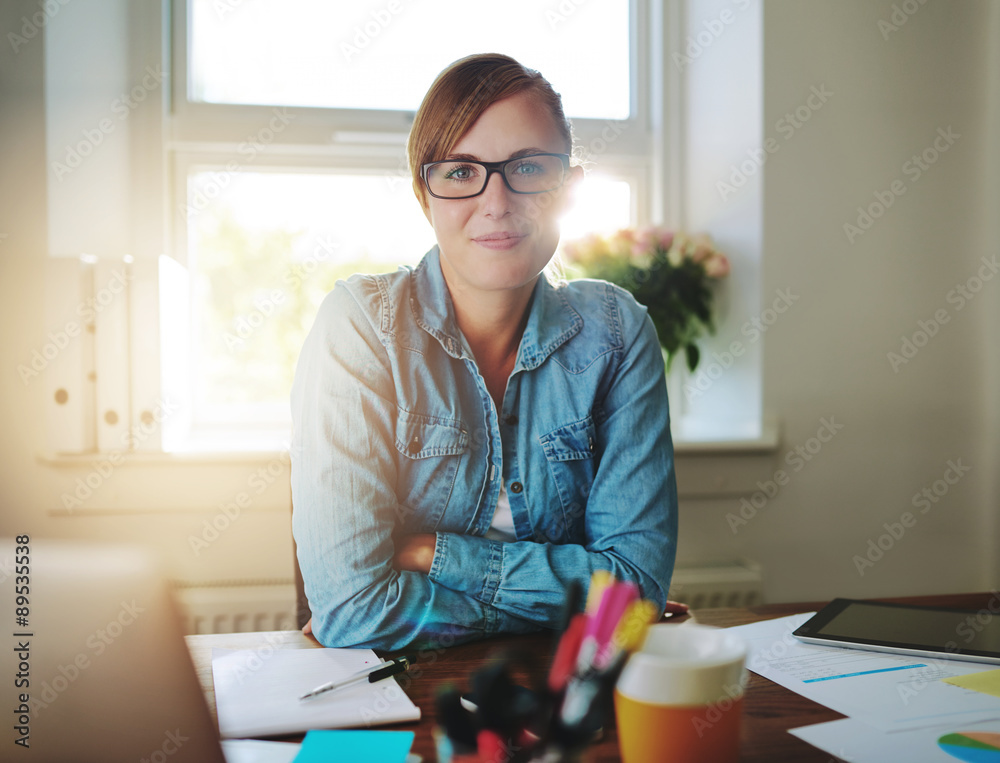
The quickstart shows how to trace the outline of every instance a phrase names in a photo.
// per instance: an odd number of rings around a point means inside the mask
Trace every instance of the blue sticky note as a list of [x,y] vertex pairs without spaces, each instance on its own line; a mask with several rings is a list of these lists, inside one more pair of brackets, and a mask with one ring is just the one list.
[[365,761],[369,763],[405,763],[413,742],[415,734],[411,731],[349,730],[310,730],[306,734],[298,754],[292,763],[329,763]]

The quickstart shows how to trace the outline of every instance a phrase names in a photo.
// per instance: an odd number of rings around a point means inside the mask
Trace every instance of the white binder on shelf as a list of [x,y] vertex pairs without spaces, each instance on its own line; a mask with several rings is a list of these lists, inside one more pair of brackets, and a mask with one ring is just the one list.
[[159,258],[135,258],[131,266],[129,343],[132,360],[130,438],[131,447],[138,451],[160,451],[162,443],[162,429],[165,419],[171,415],[171,408],[163,398],[161,387],[160,332]]
[[82,258],[50,258],[47,262],[47,273],[45,297],[45,329],[41,345],[33,350],[30,358],[20,371],[25,384],[41,383],[45,389],[46,447],[52,454],[91,452],[96,449],[96,430],[94,422],[95,390],[94,381],[93,324],[87,320],[87,306],[91,296],[93,265]]
[[129,297],[130,265],[125,259],[98,259],[94,267],[92,306],[95,328],[97,442],[98,450],[103,453],[129,451],[129,427],[131,419],[129,388]]

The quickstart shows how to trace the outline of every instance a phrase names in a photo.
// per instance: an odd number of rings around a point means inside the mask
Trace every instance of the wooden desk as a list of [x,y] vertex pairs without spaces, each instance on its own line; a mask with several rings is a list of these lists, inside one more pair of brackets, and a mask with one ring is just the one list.
[[[837,719],[843,716],[751,672],[744,705],[744,718],[741,734],[741,760],[745,763],[831,763],[830,756],[787,733],[788,729]],[[448,681],[466,689],[468,677],[496,650],[513,646],[531,651],[547,661],[553,649],[552,634],[534,634],[527,636],[505,637],[443,649],[421,664],[422,672],[406,688],[408,695],[421,710],[423,719],[418,723],[396,725],[391,728],[414,730],[416,734],[413,751],[421,755],[426,763],[437,761],[431,734],[435,718],[433,699],[435,688]],[[295,630],[270,632],[187,636],[187,643],[211,710],[215,715],[215,699],[211,668],[211,648],[255,649],[272,645],[277,648],[318,648],[319,643]],[[822,602],[768,605],[748,608],[697,610],[690,617],[700,623],[724,627],[749,623],[816,609],[822,606]],[[890,601],[963,608],[978,610],[995,601],[995,593],[899,598]],[[615,730],[608,728],[602,741],[592,746],[583,760],[592,763],[620,761]]]

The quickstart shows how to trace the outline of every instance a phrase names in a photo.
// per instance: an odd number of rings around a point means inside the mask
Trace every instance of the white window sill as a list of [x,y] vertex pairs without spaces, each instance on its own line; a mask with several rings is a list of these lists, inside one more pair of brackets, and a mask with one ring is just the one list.
[[[231,464],[253,464],[287,456],[288,450],[287,440],[281,442],[265,438],[255,440],[241,441],[241,447],[205,447],[171,451],[117,451],[117,458],[133,463],[171,465],[216,463]],[[779,430],[775,423],[765,425],[760,437],[743,439],[674,439],[675,457],[682,458],[705,456],[730,456],[770,454],[777,450],[779,442]],[[39,462],[48,466],[59,467],[95,464],[108,459],[110,454],[97,452],[83,453],[56,453],[44,451],[37,456]]]
[[[779,428],[775,422],[765,423],[761,437],[739,440],[706,439],[677,441],[674,446],[680,498],[717,499],[746,495],[756,490],[758,481],[771,478],[776,467],[775,457],[780,444]],[[97,453],[71,454],[44,452],[38,455],[38,461],[45,466],[62,469],[92,467],[115,457],[118,465],[123,465],[181,468],[191,466],[217,465],[222,466],[264,466],[276,460],[288,462],[287,440],[283,445],[272,440],[269,447],[258,449],[237,448],[170,452],[146,451],[120,452],[116,454]]]

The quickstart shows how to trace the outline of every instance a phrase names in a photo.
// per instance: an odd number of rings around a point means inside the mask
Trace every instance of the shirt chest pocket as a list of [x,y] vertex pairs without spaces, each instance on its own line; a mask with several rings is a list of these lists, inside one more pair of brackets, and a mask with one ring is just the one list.
[[588,415],[583,419],[561,426],[539,437],[552,479],[558,493],[562,510],[562,516],[551,514],[542,522],[541,532],[550,542],[581,543],[585,540],[584,516],[596,469],[595,448],[595,429],[592,417]]
[[413,413],[397,408],[395,443],[398,454],[398,470],[396,491],[401,513],[400,524],[406,532],[431,532],[436,528],[447,507],[453,491],[460,466],[469,446],[469,435],[461,421]]

